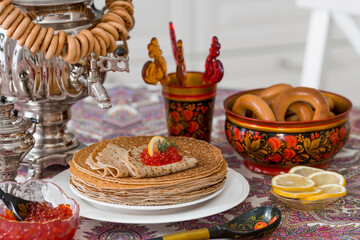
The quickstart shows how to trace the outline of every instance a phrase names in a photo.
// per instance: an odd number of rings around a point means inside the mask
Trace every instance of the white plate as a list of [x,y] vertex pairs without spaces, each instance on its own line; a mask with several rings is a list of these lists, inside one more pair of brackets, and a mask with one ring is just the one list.
[[58,185],[70,197],[74,199],[80,206],[80,216],[102,221],[135,224],[152,224],[176,222],[202,218],[222,212],[232,208],[244,201],[248,196],[250,189],[249,184],[245,178],[239,173],[229,168],[228,171],[227,177],[223,191],[218,195],[207,201],[190,206],[172,209],[149,211],[142,211],[123,209],[104,206],[86,201],[77,196],[70,190],[69,177],[69,170],[65,171],[59,174],[50,180]]
[[112,208],[117,208],[129,210],[148,211],[163,210],[177,208],[189,206],[197,204],[208,200],[216,196],[222,192],[224,188],[224,185],[222,188],[215,192],[206,196],[203,198],[197,200],[179,204],[164,205],[152,206],[133,206],[117,204],[113,204],[93,199],[86,196],[80,192],[74,187],[70,184],[70,190],[76,195],[84,200],[96,205]]

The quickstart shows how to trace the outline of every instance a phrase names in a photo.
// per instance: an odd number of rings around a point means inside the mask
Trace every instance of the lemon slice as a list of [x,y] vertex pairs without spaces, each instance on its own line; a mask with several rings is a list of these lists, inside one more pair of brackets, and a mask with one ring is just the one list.
[[322,190],[320,188],[314,187],[311,189],[306,191],[298,192],[291,192],[285,191],[275,188],[273,188],[273,192],[278,195],[289,198],[294,198],[298,199],[299,198],[303,198],[312,196],[321,194],[322,192]]
[[292,168],[289,171],[289,173],[293,173],[298,174],[303,176],[307,176],[315,172],[317,172],[324,171],[324,170],[317,168],[305,166],[296,166]]
[[341,197],[346,195],[347,193],[347,191],[345,187],[341,185],[335,184],[329,184],[316,187],[322,190],[322,194],[306,197],[301,200],[309,201],[313,201],[331,198],[337,197]]
[[318,186],[330,184],[336,184],[340,185],[345,186],[346,181],[344,177],[340,174],[335,172],[329,171],[322,171],[318,172],[315,172],[307,176],[309,178],[314,181],[316,186]]
[[288,173],[284,174],[280,174],[273,177],[271,181],[273,188],[275,188],[286,191],[306,191],[311,189],[315,186],[315,182],[308,178],[298,174]]
[[148,154],[151,156],[153,156],[154,152],[158,150],[157,147],[157,143],[160,141],[165,141],[163,140],[167,141],[166,140],[164,137],[158,136],[154,136],[150,141],[148,145]]

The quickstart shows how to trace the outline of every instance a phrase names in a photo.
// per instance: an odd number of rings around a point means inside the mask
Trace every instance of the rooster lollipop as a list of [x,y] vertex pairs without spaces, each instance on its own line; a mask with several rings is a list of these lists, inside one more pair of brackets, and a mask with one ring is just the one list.
[[223,77],[224,73],[224,69],[221,61],[216,58],[220,55],[220,51],[221,45],[218,40],[218,39],[215,35],[212,39],[212,41],[211,46],[209,50],[209,54],[206,60],[205,67],[205,71],[202,76],[204,82],[216,83],[220,82]]
[[159,45],[158,44],[158,40],[154,37],[148,45],[149,54],[150,58],[154,58],[154,61],[149,61],[144,64],[142,71],[142,76],[145,82],[149,84],[154,84],[155,86],[159,80],[161,84],[164,84],[169,81],[169,78],[167,74],[167,66],[166,61],[162,55],[162,52]]

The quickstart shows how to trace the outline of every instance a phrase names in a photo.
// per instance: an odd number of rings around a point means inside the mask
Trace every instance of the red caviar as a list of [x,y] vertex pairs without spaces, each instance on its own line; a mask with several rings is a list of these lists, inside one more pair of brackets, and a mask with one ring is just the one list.
[[[24,220],[26,221],[42,223],[52,220],[56,219],[59,220],[63,220],[71,217],[72,215],[72,210],[71,210],[69,205],[67,203],[66,205],[62,204],[59,205],[55,208],[50,206],[46,203],[31,202],[29,205],[28,214]],[[11,220],[15,220],[15,218],[10,210],[6,209],[5,214],[1,214],[0,217]]]
[[0,215],[0,239],[13,240],[72,240],[79,224],[79,217],[78,212],[73,212],[78,208],[70,208],[70,206],[62,204],[54,208],[46,204],[36,203],[29,212],[28,216],[25,221],[16,221],[11,211],[7,210]]
[[147,165],[155,166],[159,166],[168,164],[178,162],[182,160],[182,156],[180,155],[178,151],[175,147],[171,146],[170,148],[169,146],[165,152],[155,151],[152,157],[148,154],[148,150],[149,149],[145,148],[143,150],[140,154],[140,158],[143,163]]
[[6,209],[5,212],[5,214],[0,214],[0,217],[10,220],[16,220],[16,219],[13,214],[9,209]]
[[25,221],[44,222],[49,221],[55,219],[63,220],[71,217],[72,215],[72,210],[71,210],[69,205],[67,203],[66,205],[62,204],[59,205],[55,208],[50,206],[46,203],[41,203],[33,202],[35,203],[30,203],[30,206],[28,214],[26,218],[25,217]]

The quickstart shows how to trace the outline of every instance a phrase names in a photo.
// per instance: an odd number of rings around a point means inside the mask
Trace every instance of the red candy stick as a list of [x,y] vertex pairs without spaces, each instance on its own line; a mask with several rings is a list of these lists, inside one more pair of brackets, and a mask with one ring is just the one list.
[[176,63],[177,65],[178,63],[177,56],[177,52],[176,47],[177,49],[177,44],[175,32],[173,23],[171,21],[169,24],[169,28],[170,36],[172,47],[173,53]]
[[209,50],[209,54],[206,60],[205,67],[205,71],[202,76],[204,82],[216,83],[221,81],[223,77],[224,73],[224,69],[222,64],[220,60],[216,59],[220,54],[220,51],[221,45],[218,41],[217,37],[215,35],[212,39],[212,41],[211,46]]

